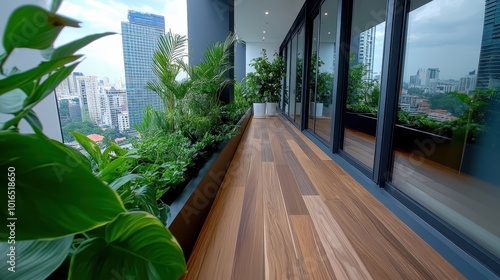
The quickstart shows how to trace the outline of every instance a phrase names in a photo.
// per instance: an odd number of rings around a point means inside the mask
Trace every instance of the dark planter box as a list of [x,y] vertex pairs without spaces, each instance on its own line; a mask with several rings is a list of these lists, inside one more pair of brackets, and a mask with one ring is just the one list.
[[250,119],[251,113],[250,109],[242,118],[239,122],[239,133],[229,140],[225,141],[219,145],[218,149],[205,164],[199,172],[198,176],[190,181],[174,202],[170,205],[171,217],[168,223],[168,227],[183,249],[186,260],[188,259],[194,246],[203,225],[210,210],[217,193],[235,153],[244,132]]
[[[396,125],[395,130],[394,144],[396,148],[404,151],[414,153],[425,158],[459,171],[461,162],[463,149],[463,143],[457,141],[453,141],[449,138],[400,125]],[[344,115],[346,127],[360,131],[369,135],[376,136],[377,119],[368,114],[350,113]]]

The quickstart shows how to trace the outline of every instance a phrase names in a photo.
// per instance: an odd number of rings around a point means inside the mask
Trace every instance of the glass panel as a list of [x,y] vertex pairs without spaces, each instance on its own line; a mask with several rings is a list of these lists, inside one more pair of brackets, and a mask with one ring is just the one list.
[[304,52],[305,42],[305,28],[303,25],[299,30],[297,35],[298,39],[297,41],[296,64],[296,75],[295,100],[295,111],[294,120],[299,126],[301,125],[302,95],[302,87],[303,83],[302,81]]
[[399,97],[399,111],[394,137],[395,159],[392,178],[392,184],[417,202],[474,240],[495,255],[500,258],[500,225],[498,217],[500,210],[500,60],[500,2],[492,0],[451,2],[442,0],[412,2],[407,35],[403,82]]
[[290,95],[289,102],[289,114],[290,118],[294,119],[296,113],[295,108],[296,93],[297,81],[296,83],[297,77],[297,45],[298,37],[296,34],[291,41],[291,45],[290,62],[291,62],[290,69],[291,69],[290,74],[290,86],[289,97]]
[[319,31],[319,25],[320,17],[321,16],[317,15],[313,22],[312,46],[311,51],[310,71],[309,80],[310,78],[308,94],[309,102],[308,101],[309,107],[309,111],[308,128],[314,131],[314,122],[316,113],[316,103],[317,83],[318,65],[321,65],[322,63],[318,61],[318,53]]
[[287,46],[286,57],[286,73],[285,80],[286,78],[285,85],[285,92],[284,105],[285,103],[284,110],[285,114],[289,114],[289,109],[290,91],[290,87],[292,72],[291,68],[292,62],[291,64],[292,45],[292,41],[289,41]]
[[344,113],[344,140],[342,149],[369,170],[373,170],[376,128],[378,105],[381,64],[383,53],[383,44],[385,32],[385,25],[386,1],[354,0],[353,15],[350,50],[350,62],[346,103],[346,109]]
[[321,18],[320,37],[318,48],[318,70],[316,106],[315,123],[314,132],[322,139],[327,142],[330,142],[331,119],[331,115],[334,86],[335,52],[335,48],[337,16],[337,0],[327,0],[322,4],[320,14]]

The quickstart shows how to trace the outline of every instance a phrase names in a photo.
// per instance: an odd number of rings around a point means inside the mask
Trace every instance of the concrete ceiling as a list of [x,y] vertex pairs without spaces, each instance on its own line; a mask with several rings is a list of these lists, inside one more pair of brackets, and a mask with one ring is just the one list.
[[305,1],[303,0],[241,0],[235,0],[235,30],[239,38],[247,42],[260,42],[281,43],[289,30]]

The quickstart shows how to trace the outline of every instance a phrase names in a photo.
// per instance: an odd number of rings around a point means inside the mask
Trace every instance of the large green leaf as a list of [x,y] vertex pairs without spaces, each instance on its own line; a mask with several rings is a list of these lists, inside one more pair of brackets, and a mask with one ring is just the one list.
[[76,40],[64,45],[57,48],[53,50],[51,57],[51,60],[58,59],[64,57],[73,55],[76,51],[85,46],[96,40],[105,36],[116,34],[117,33],[111,32],[108,32],[104,33],[89,35],[80,39]]
[[22,110],[24,102],[27,96],[25,92],[20,89],[15,89],[2,95],[0,95],[0,113],[9,114],[13,114],[18,112]]
[[124,166],[124,165],[128,166],[128,163],[134,159],[123,157],[117,157],[119,158],[115,158],[110,162],[104,166],[102,166],[102,170],[96,175],[102,180],[108,183],[110,183],[120,176],[122,173],[119,168]]
[[29,83],[31,83],[35,80],[39,79],[46,74],[68,63],[70,63],[82,57],[83,56],[72,56],[50,61],[40,63],[37,67],[24,72],[14,74],[3,79],[0,79],[0,95],[10,91],[16,88],[19,88]]
[[[65,259],[70,249],[73,239],[73,234],[59,239],[49,240],[34,240],[16,241],[15,244],[9,244],[5,242],[0,243],[0,251],[10,255],[15,254],[15,263],[10,263],[10,256],[7,256],[6,261],[0,262],[0,279],[6,280],[11,279],[44,279],[53,273],[61,264]],[[15,247],[14,254],[11,250],[11,246]],[[11,264],[16,266],[11,269]]]
[[124,279],[177,279],[186,272],[186,266],[182,250],[176,240],[165,226],[159,220],[148,213],[142,212],[130,212],[120,214],[114,221],[106,226],[106,238],[93,238],[81,244],[73,255],[70,268],[69,279],[110,279],[120,277]]
[[[9,217],[16,217],[16,240],[23,240],[47,238],[55,238],[74,233],[82,232],[105,224],[112,220],[125,209],[117,194],[110,188],[97,178],[71,154],[67,152],[69,148],[62,144],[40,135],[25,135],[12,132],[0,132],[0,170],[6,171],[15,167],[15,176],[1,176],[0,180],[3,191],[7,194],[8,178],[15,178],[15,210],[9,211],[7,207],[1,207],[0,212],[0,220],[5,220]],[[0,240],[6,240],[8,236],[7,227],[0,227]],[[7,205],[7,196],[2,196],[2,205]]]
[[[114,190],[117,191],[124,185],[130,182],[135,179],[144,178],[140,175],[136,174],[130,174],[117,178],[112,182],[108,185]],[[120,194],[122,193],[120,192],[119,192]]]
[[62,29],[66,26],[79,27],[79,22],[66,17],[55,14],[35,5],[24,5],[13,11],[8,21],[6,26],[3,40],[3,44],[6,52],[9,53],[15,48],[45,49],[50,47],[53,43]]
[[82,147],[92,158],[96,163],[99,167],[103,161],[100,149],[100,148],[96,143],[83,134],[75,131],[74,131],[70,133],[72,133],[75,139]]
[[40,85],[33,94],[29,96],[29,100],[28,104],[36,104],[40,102],[47,96],[54,91],[57,86],[65,79],[70,75],[79,63],[80,62],[76,62],[68,66],[61,67],[54,72],[45,80]]

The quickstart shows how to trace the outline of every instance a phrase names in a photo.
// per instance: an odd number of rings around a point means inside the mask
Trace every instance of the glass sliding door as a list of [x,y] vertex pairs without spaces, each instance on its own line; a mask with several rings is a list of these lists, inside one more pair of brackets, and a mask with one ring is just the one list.
[[331,111],[333,108],[332,99],[333,101],[334,80],[336,36],[337,24],[337,16],[338,0],[327,0],[322,4],[319,16],[320,18],[317,64],[317,86],[315,110],[314,121],[314,133],[327,143],[330,142],[331,122]]
[[290,60],[289,83],[289,97],[288,102],[289,106],[288,110],[288,114],[291,119],[295,119],[296,111],[296,106],[297,84],[297,45],[298,37],[296,33],[293,37],[289,44],[289,49],[291,49],[290,53],[290,57],[289,62]]
[[345,97],[346,103],[343,115],[344,135],[342,150],[368,171],[372,173],[374,161],[377,117],[380,89],[381,65],[383,53],[383,45],[385,30],[386,1],[354,0],[350,49],[347,92]]
[[295,89],[294,94],[295,104],[295,113],[293,117],[295,123],[300,127],[301,123],[302,107],[302,99],[303,77],[304,60],[305,36],[305,26],[303,25],[299,30],[296,36],[297,38],[297,44],[295,62]]
[[308,104],[309,104],[308,108],[309,110],[308,115],[309,115],[307,128],[313,131],[315,130],[315,117],[317,114],[317,108],[316,104],[317,100],[318,74],[318,65],[321,65],[321,62],[319,62],[318,55],[319,31],[319,25],[320,17],[318,14],[313,21],[313,26],[312,41],[310,67],[309,83],[308,96],[309,100]]
[[500,212],[500,38],[500,2],[492,0],[451,2],[443,0],[412,2],[408,19],[405,59],[394,138],[394,160],[391,184],[421,205],[496,256],[500,258],[500,224],[498,216]]
[[289,114],[290,85],[291,69],[291,49],[292,45],[291,41],[289,42],[288,42],[287,46],[284,52],[285,56],[285,72],[286,74],[284,80],[283,92],[283,96],[282,103],[284,104],[282,110],[285,114]]

